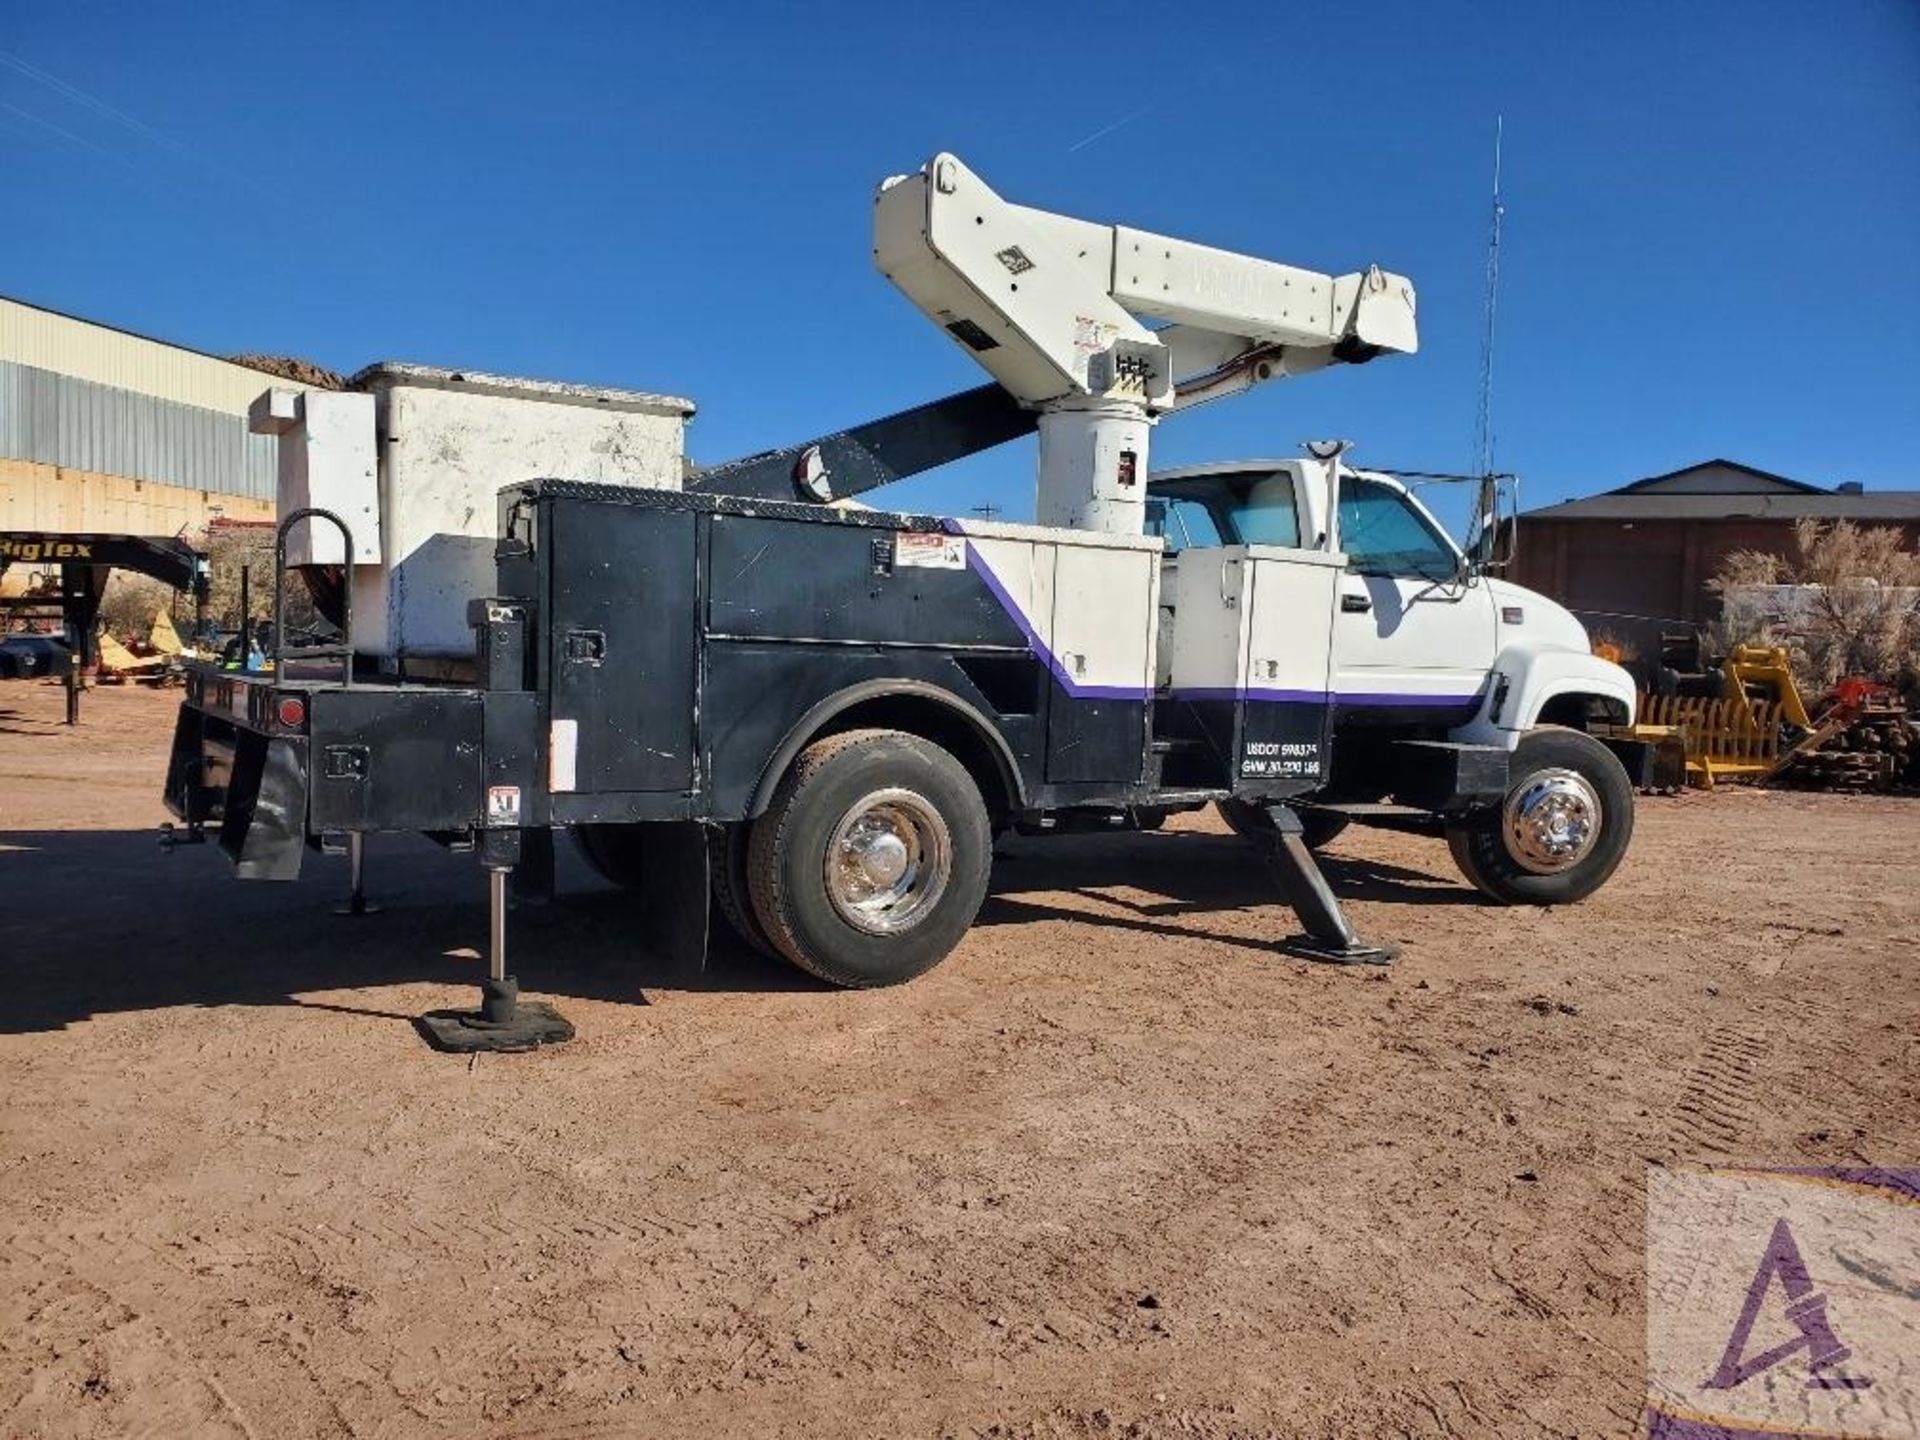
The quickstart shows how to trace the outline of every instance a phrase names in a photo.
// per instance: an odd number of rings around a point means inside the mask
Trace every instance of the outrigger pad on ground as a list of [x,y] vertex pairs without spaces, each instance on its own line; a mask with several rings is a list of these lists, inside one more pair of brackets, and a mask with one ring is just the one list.
[[1339,965],[1362,965],[1385,966],[1392,964],[1399,954],[1398,947],[1373,945],[1358,941],[1345,945],[1327,942],[1305,934],[1284,938],[1277,947],[1284,953],[1315,962]]
[[521,1001],[515,1006],[511,1018],[500,1021],[488,1021],[481,1010],[445,1010],[429,1012],[418,1017],[415,1025],[432,1048],[449,1053],[511,1052],[532,1050],[574,1039],[575,1028],[551,1006],[542,1002]]

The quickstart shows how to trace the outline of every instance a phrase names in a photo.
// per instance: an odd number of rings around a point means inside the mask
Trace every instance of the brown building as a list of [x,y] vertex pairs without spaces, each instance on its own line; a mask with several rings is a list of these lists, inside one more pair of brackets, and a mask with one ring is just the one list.
[[1657,621],[1708,621],[1718,614],[1718,599],[1707,586],[1727,553],[1745,549],[1786,554],[1791,550],[1793,523],[1803,517],[1901,526],[1910,544],[1920,543],[1920,491],[1866,492],[1858,484],[1825,488],[1717,458],[1595,496],[1527,511],[1519,517],[1517,554],[1510,577],[1578,611],[1593,629],[1625,637],[1658,628]]

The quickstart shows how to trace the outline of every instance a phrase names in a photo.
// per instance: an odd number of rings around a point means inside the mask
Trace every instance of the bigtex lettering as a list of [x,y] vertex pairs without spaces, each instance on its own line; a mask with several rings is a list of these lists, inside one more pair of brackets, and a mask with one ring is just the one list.
[[93,547],[91,543],[45,539],[0,539],[0,559],[16,562],[30,563],[48,560],[91,560]]

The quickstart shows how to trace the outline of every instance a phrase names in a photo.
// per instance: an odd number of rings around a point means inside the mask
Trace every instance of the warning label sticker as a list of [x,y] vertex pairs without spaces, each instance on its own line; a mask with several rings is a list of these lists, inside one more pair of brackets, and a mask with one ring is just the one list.
[[1072,340],[1075,352],[1071,364],[1074,375],[1084,381],[1088,378],[1090,359],[1094,355],[1106,352],[1118,337],[1119,326],[1084,316],[1075,316]]
[[931,533],[903,533],[896,536],[894,561],[897,568],[909,567],[951,569],[965,569],[967,564],[967,541],[962,537]]

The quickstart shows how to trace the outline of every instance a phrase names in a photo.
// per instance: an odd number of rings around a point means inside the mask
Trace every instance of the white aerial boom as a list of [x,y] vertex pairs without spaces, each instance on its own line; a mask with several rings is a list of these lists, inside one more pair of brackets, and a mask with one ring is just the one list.
[[[876,198],[874,244],[877,267],[1039,420],[1040,452],[1036,518],[1040,524],[1138,535],[1142,531],[1150,428],[1163,413],[1329,365],[1416,351],[1415,294],[1410,280],[1377,269],[1335,277],[1122,226],[1087,221],[1008,203],[954,156],[943,152],[917,173],[884,181]],[[1165,323],[1152,330],[1139,317]]]

